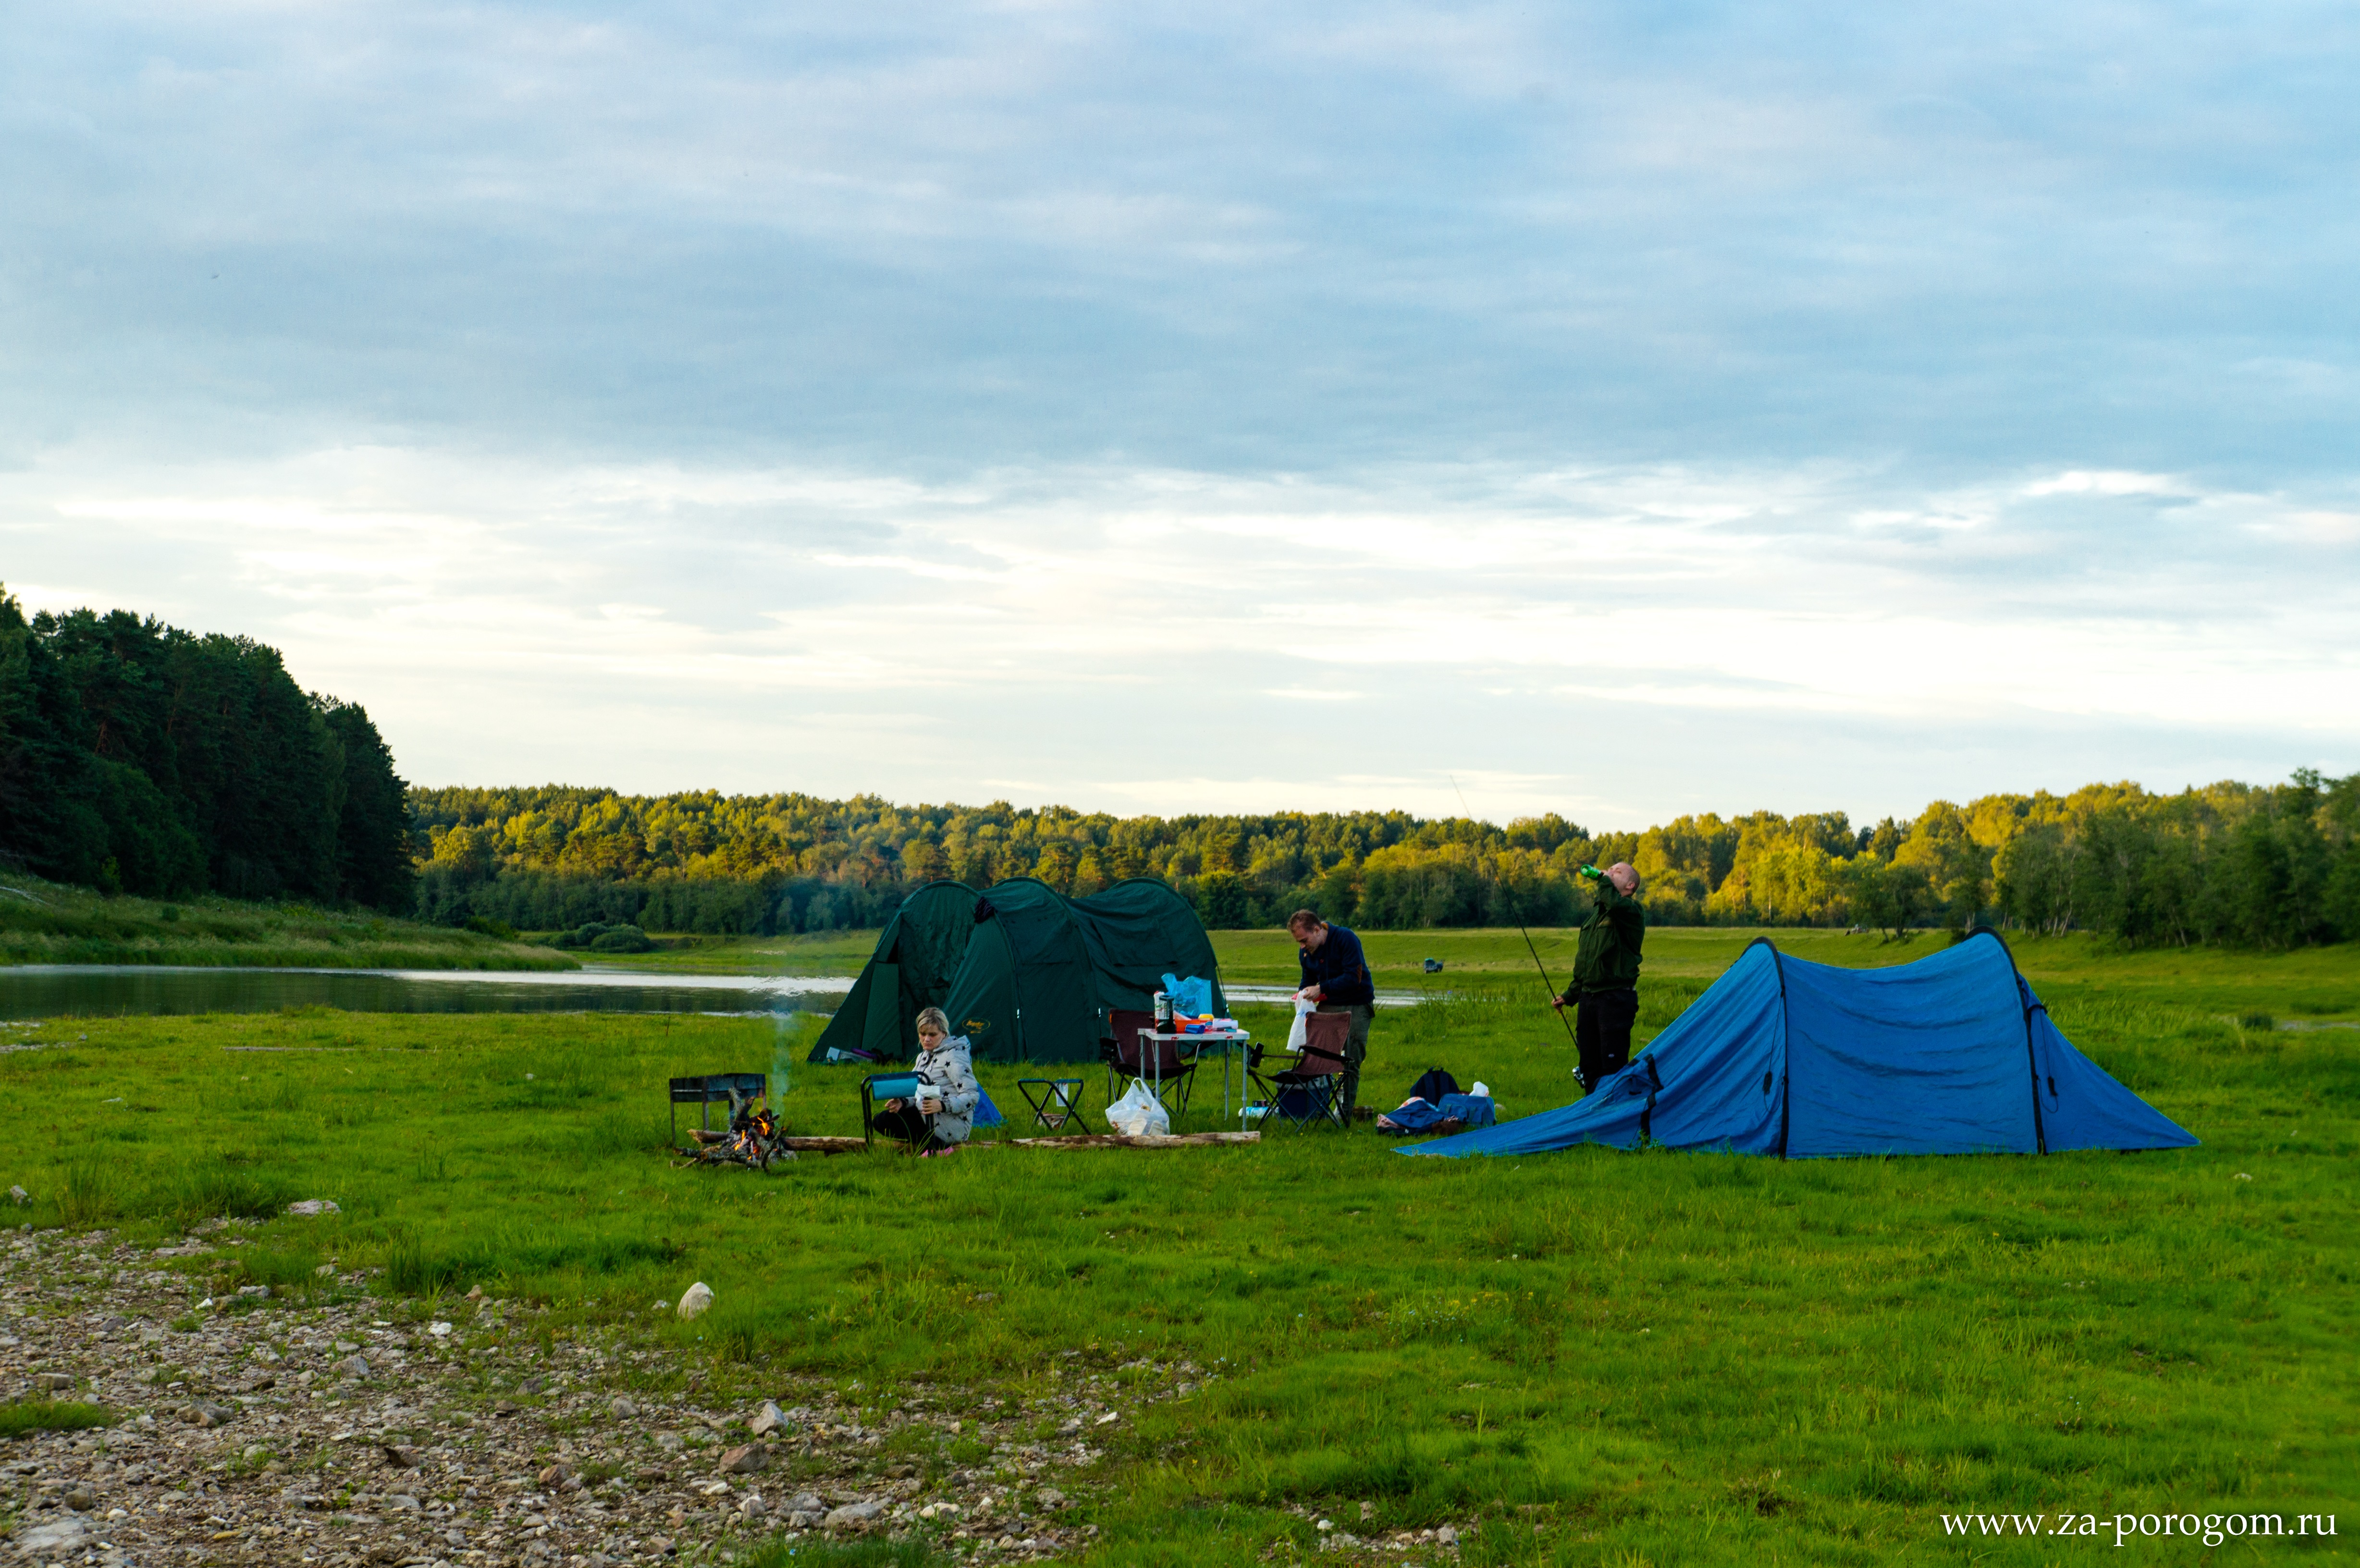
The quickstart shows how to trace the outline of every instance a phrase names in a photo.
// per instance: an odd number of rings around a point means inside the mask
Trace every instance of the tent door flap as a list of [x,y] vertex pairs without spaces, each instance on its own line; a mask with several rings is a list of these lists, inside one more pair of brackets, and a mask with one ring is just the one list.
[[864,1025],[863,1046],[880,1060],[898,1060],[908,1051],[901,1038],[900,965],[881,963],[872,965],[871,983]]

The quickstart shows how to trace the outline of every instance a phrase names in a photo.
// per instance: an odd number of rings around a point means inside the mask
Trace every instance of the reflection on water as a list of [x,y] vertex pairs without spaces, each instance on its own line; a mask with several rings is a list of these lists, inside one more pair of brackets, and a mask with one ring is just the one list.
[[[1239,984],[1223,985],[1224,995],[1232,1007],[1240,1004],[1284,1004],[1291,1001],[1296,988],[1291,985]],[[1374,994],[1374,1006],[1381,1007],[1415,1006],[1436,993],[1379,989]]]
[[53,965],[0,967],[0,1018],[274,1011],[286,1007],[322,1007],[366,1012],[554,1012],[592,1011],[754,1014],[832,1010],[853,982],[849,976],[668,975],[592,968],[571,972],[485,972]]
[[[49,1017],[260,1012],[312,1006],[366,1012],[556,1012],[590,1011],[752,1014],[834,1011],[853,977],[672,975],[594,967],[570,972],[502,972],[67,965],[0,966],[0,1019],[30,1019]],[[1287,1002],[1293,987],[1247,984],[1225,987],[1230,1004]],[[1380,991],[1378,1007],[1411,1006],[1423,998],[1420,992]]]

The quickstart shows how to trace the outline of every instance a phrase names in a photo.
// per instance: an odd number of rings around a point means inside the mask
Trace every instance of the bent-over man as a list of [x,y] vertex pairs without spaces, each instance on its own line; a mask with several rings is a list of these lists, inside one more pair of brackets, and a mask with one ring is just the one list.
[[1555,1006],[1577,1006],[1575,1034],[1579,1055],[1577,1074],[1587,1093],[1629,1063],[1631,1036],[1637,1009],[1635,985],[1641,967],[1644,924],[1644,907],[1634,898],[1639,878],[1631,865],[1619,862],[1603,870],[1586,865],[1580,874],[1591,879],[1592,912],[1581,927],[1572,980]]
[[1349,1126],[1356,1105],[1360,1070],[1366,1055],[1373,1006],[1373,984],[1360,939],[1348,928],[1329,923],[1309,909],[1298,909],[1289,918],[1288,930],[1298,944],[1302,984],[1295,996],[1316,1003],[1318,1013],[1349,1013],[1350,1020],[1340,1097],[1344,1119]]

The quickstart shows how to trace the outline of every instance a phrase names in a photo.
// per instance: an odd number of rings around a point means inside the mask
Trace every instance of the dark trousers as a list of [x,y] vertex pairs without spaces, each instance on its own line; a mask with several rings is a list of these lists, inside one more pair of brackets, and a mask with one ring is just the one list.
[[1631,1052],[1631,1037],[1637,1009],[1635,989],[1586,992],[1579,998],[1575,1031],[1579,1063],[1579,1072],[1586,1092],[1592,1091],[1609,1076],[1628,1064]]
[[1361,1069],[1366,1058],[1370,1028],[1373,1014],[1373,1006],[1361,1004],[1350,1005],[1322,1003],[1316,1009],[1320,1013],[1349,1013],[1351,1022],[1344,1054],[1345,1068],[1341,1075],[1340,1100],[1344,1122],[1349,1125],[1356,1104]]
[[912,1107],[895,1111],[879,1111],[872,1116],[870,1126],[878,1132],[911,1144],[922,1153],[948,1146],[934,1135],[929,1117]]

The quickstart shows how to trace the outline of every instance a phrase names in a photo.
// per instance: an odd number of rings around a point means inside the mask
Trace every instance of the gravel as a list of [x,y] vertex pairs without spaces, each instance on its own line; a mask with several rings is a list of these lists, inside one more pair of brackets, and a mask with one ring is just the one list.
[[1113,1375],[1073,1372],[1052,1397],[910,1384],[872,1403],[847,1406],[830,1385],[716,1369],[628,1324],[566,1326],[528,1301],[476,1298],[399,1303],[368,1293],[364,1277],[329,1272],[316,1296],[213,1294],[202,1280],[253,1234],[243,1222],[212,1222],[169,1247],[131,1247],[107,1233],[0,1231],[0,1380],[8,1397],[93,1400],[115,1412],[108,1429],[34,1433],[0,1445],[0,1506],[16,1515],[2,1561],[121,1564],[317,1564],[321,1568],[586,1568],[719,1559],[776,1534],[921,1536],[981,1563],[1075,1557],[1098,1531],[1086,1516],[1103,1489],[1104,1416],[1203,1385],[1197,1368],[1132,1363]]

